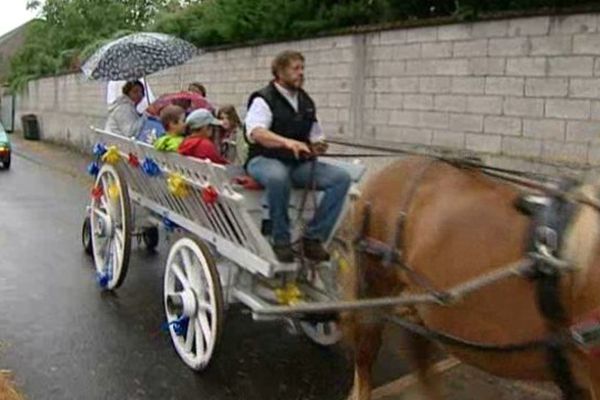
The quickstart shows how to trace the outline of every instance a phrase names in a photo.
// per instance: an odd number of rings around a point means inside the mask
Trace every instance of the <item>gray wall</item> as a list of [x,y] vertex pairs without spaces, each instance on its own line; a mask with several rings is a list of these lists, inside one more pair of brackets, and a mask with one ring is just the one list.
[[[206,83],[209,98],[217,104],[232,103],[244,114],[247,95],[270,79],[269,65],[273,56],[281,50],[290,48],[302,51],[307,59],[307,89],[316,101],[320,118],[330,137],[354,143],[388,146],[422,145],[474,151],[499,163],[513,166],[530,161],[581,168],[600,164],[600,147],[596,145],[600,137],[600,37],[599,14],[584,14],[558,17],[540,17],[395,30],[315,39],[210,52],[194,59],[188,64],[149,77],[154,92],[161,93],[178,90],[195,80]],[[106,112],[104,84],[86,81],[78,74],[32,81],[18,101],[18,114],[34,113],[39,116],[44,138],[88,147],[93,141],[87,128],[91,124],[102,126]]]

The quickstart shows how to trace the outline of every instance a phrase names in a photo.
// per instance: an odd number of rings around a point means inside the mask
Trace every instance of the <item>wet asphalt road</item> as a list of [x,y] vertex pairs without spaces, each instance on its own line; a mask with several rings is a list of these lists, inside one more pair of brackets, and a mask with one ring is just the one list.
[[[92,261],[83,253],[80,242],[80,229],[89,189],[84,180],[75,178],[46,165],[15,154],[10,171],[0,170],[0,369],[11,369],[15,374],[17,383],[31,400],[46,399],[201,399],[205,400],[244,399],[345,399],[351,384],[352,370],[347,353],[342,347],[319,348],[300,335],[290,335],[283,323],[256,323],[238,306],[228,310],[223,336],[210,368],[201,374],[192,372],[178,359],[167,333],[159,331],[164,318],[162,302],[163,267],[169,245],[163,239],[156,255],[134,246],[128,275],[124,285],[115,293],[100,293],[94,279]],[[376,369],[377,382],[381,384],[399,376],[402,372],[398,358],[391,352],[386,351]]]

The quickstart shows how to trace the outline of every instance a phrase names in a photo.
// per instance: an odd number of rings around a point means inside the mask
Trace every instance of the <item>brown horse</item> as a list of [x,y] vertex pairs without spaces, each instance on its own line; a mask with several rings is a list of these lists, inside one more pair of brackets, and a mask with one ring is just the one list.
[[[360,197],[356,200],[343,231],[355,234],[361,230],[365,205],[370,204],[370,221],[364,233],[371,238],[390,244],[396,232],[398,216],[405,212],[401,247],[404,262],[430,281],[438,289],[447,289],[523,258],[526,250],[530,219],[516,209],[515,203],[522,193],[514,186],[490,177],[473,168],[459,168],[443,161],[415,157],[396,162],[383,170],[367,182]],[[541,340],[548,336],[548,326],[537,307],[535,281],[515,276],[485,287],[449,307],[420,305],[411,309],[423,326],[474,342],[501,345]],[[575,272],[562,276],[560,290],[562,303],[573,322],[600,307],[600,213],[588,206],[578,205],[564,237],[563,257],[578,268]],[[348,314],[343,320],[346,334],[354,350],[355,364],[355,380],[351,400],[366,400],[371,398],[371,370],[382,342],[383,322],[375,317],[375,310]],[[496,375],[515,379],[552,380],[544,349],[529,349],[512,353],[485,352],[450,346],[445,349],[464,362]],[[381,258],[367,255],[361,258],[361,297],[377,297],[419,292],[419,288],[398,268],[383,266]],[[580,388],[589,391],[589,399],[600,400],[600,361],[572,346],[567,350],[570,366]],[[430,370],[433,344],[424,338],[407,333],[410,355],[428,399],[441,398]],[[349,298],[357,298],[357,284],[352,267],[356,267],[356,251],[346,253],[350,267]],[[577,189],[594,198],[600,187],[583,186]]]

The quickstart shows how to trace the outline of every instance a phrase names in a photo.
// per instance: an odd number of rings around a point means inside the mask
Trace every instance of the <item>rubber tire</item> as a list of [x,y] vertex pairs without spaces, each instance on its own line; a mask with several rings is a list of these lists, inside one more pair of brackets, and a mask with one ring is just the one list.
[[158,245],[160,237],[159,235],[159,231],[158,227],[154,226],[144,229],[142,235],[142,239],[146,250],[150,251],[154,251]]
[[81,237],[83,247],[86,254],[93,257],[93,248],[92,237],[91,222],[88,214],[84,219],[82,226]]

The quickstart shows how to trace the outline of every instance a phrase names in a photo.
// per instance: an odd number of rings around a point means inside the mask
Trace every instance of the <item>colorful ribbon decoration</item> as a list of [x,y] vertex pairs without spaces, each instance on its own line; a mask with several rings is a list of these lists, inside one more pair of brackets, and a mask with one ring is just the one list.
[[111,200],[115,200],[119,198],[120,194],[120,190],[117,184],[115,183],[113,183],[108,186],[107,191],[108,196]]
[[104,194],[103,190],[101,186],[94,186],[91,191],[92,198],[95,200],[99,200],[103,195]]
[[332,255],[332,259],[336,261],[338,265],[338,270],[343,273],[344,273],[348,272],[350,267],[348,262],[339,252],[335,251],[334,251]]
[[172,232],[179,226],[165,216],[162,221],[166,231],[168,232]]
[[288,283],[287,285],[282,288],[275,289],[276,300],[282,305],[293,305],[299,303],[302,298],[302,293],[296,284],[292,283]]
[[132,167],[137,168],[140,166],[140,162],[138,158],[135,154],[131,153],[129,153],[128,158],[128,162]]
[[161,325],[161,330],[167,332],[169,331],[169,326],[172,326],[175,334],[178,336],[186,335],[189,323],[189,318],[185,316],[181,316],[181,317],[169,323],[165,322]]
[[97,157],[101,157],[105,154],[107,150],[105,145],[103,143],[99,142],[95,144],[93,148],[93,154]]
[[95,161],[88,165],[87,170],[88,174],[96,178],[100,170],[100,168],[99,164]]
[[121,158],[121,156],[116,146],[110,146],[102,157],[102,161],[112,165],[116,164]]
[[154,177],[158,176],[162,173],[158,165],[150,158],[144,158],[142,165],[142,168],[144,172],[145,173],[149,176]]
[[186,197],[189,193],[188,186],[185,180],[181,174],[177,173],[171,173],[167,180],[168,189],[174,196],[179,197]]
[[103,271],[96,274],[96,280],[98,284],[102,289],[106,289],[112,279],[113,275],[113,264],[112,266],[113,261],[112,258],[109,254],[104,265]]
[[217,191],[212,186],[208,186],[203,189],[202,188],[201,196],[203,201],[207,204],[215,204],[218,199],[219,195]]

